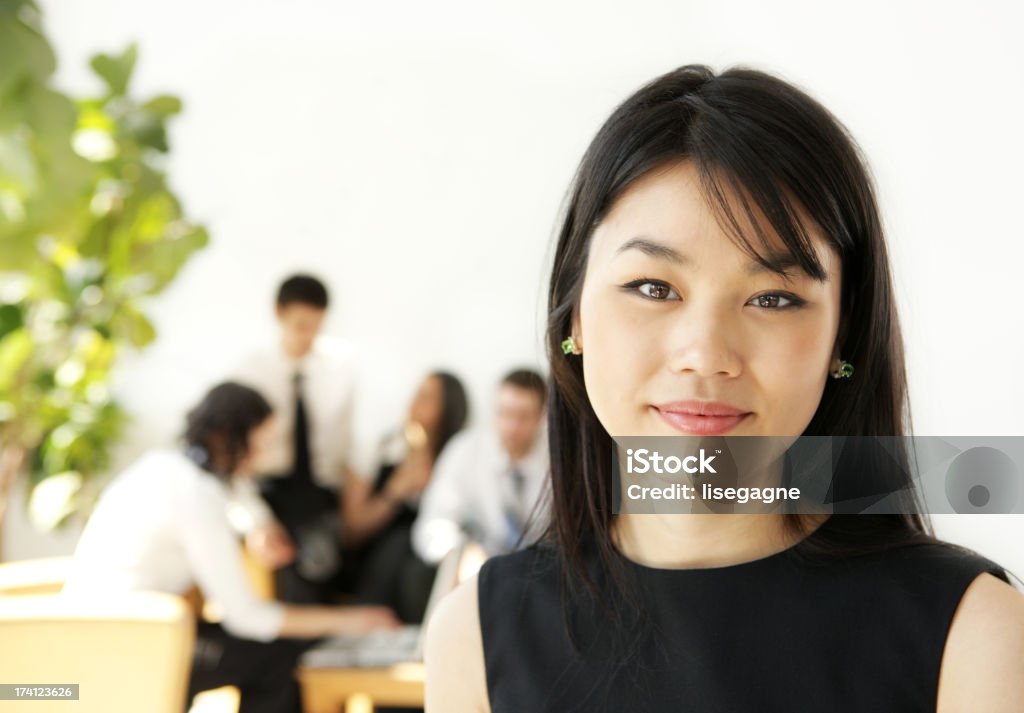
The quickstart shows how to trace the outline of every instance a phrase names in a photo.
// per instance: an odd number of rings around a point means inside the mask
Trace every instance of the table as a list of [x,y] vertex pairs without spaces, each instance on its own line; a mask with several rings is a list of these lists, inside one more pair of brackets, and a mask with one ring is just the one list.
[[384,667],[338,668],[308,668],[300,666],[296,672],[302,691],[304,713],[370,713],[375,705],[405,707],[424,707],[424,664],[410,662]]

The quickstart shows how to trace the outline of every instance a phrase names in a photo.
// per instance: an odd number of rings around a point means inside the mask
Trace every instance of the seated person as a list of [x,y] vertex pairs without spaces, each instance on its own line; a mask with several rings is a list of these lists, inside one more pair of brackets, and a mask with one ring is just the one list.
[[424,493],[413,531],[414,550],[427,563],[437,563],[455,546],[466,541],[477,542],[488,556],[509,552],[544,527],[546,515],[545,501],[541,496],[547,483],[548,455],[545,427],[545,381],[537,372],[523,369],[512,371],[503,378],[498,389],[495,424],[458,434],[448,445],[438,461],[433,478]]
[[421,561],[412,550],[411,533],[418,511],[419,496],[431,478],[436,459],[450,439],[466,424],[468,404],[464,387],[458,378],[448,372],[438,371],[428,375],[420,385],[410,406],[404,427],[383,439],[379,468],[372,482],[357,477],[348,479],[344,487],[344,534],[348,550],[343,567],[347,570],[349,587],[359,601],[389,605],[407,623],[418,623],[422,621],[436,568]]
[[125,590],[154,590],[184,595],[194,585],[222,611],[222,625],[197,618],[197,634],[189,693],[231,684],[241,689],[240,713],[300,711],[300,697],[293,670],[298,657],[315,639],[341,633],[360,633],[398,626],[393,611],[381,606],[354,607],[286,605],[259,599],[245,574],[241,543],[228,522],[227,509],[230,478],[250,477],[275,426],[269,405],[255,390],[230,382],[215,386],[188,416],[183,450],[153,450],[115,478],[103,492],[78,542],[62,596],[102,596]]

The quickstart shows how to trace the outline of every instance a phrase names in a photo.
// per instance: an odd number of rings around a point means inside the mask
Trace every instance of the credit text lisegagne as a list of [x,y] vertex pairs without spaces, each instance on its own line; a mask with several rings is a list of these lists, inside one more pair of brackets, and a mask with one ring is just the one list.
[[[799,500],[801,489],[794,487],[726,487],[714,486],[708,483],[701,483],[699,488],[695,485],[675,483],[664,487],[654,487],[632,484],[628,486],[626,493],[631,500],[704,500],[732,501],[743,504],[752,501],[771,503],[781,500]],[[702,447],[697,455],[692,455],[681,458],[673,455],[665,457],[657,452],[644,449],[627,449],[627,474],[676,474],[682,472],[693,474],[717,474],[713,464],[716,455],[708,455]]]

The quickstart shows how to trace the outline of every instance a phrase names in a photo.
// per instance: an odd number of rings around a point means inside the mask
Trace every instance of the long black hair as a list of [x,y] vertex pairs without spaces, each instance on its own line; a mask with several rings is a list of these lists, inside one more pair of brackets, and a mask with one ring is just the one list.
[[272,413],[272,409],[264,397],[252,388],[233,382],[225,382],[214,386],[188,414],[183,439],[186,451],[192,459],[204,469],[225,480],[231,477],[240,462],[248,452],[250,433],[264,422]]
[[442,397],[441,415],[436,442],[433,445],[433,457],[436,459],[450,439],[464,427],[469,417],[469,403],[465,389],[460,379],[448,371],[438,370],[430,373],[429,377],[437,378],[441,383]]
[[[841,123],[827,109],[798,88],[770,74],[739,66],[717,74],[705,65],[685,65],[649,82],[618,106],[597,133],[581,161],[565,205],[550,278],[546,346],[550,367],[548,423],[551,470],[551,522],[540,539],[555,548],[563,560],[563,593],[587,590],[601,602],[609,601],[609,588],[599,589],[593,575],[610,575],[617,592],[624,592],[622,560],[611,537],[614,442],[596,416],[585,389],[581,358],[564,354],[560,343],[571,333],[583,286],[588,249],[595,228],[630,185],[651,171],[686,159],[695,166],[704,198],[739,249],[780,275],[784,268],[773,260],[762,216],[804,272],[820,280],[826,273],[812,246],[806,219],[818,227],[842,261],[842,285],[839,354],[856,366],[854,379],[827,380],[819,405],[803,435],[908,436],[910,418],[903,347],[885,238],[870,174],[856,144]],[[805,537],[796,551],[810,560],[860,554],[884,548],[936,542],[927,519],[917,514],[892,515],[834,515],[826,537]],[[784,523],[791,532],[805,534],[814,528],[805,516],[787,513]],[[743,223],[754,226],[753,236],[740,229]],[[737,221],[736,204],[748,220]],[[897,460],[905,467],[906,453]]]

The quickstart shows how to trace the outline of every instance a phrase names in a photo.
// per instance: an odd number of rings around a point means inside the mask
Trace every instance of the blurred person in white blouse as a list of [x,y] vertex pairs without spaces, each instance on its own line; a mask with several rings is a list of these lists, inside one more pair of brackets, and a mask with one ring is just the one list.
[[548,457],[545,422],[546,385],[542,376],[531,369],[515,369],[503,378],[497,390],[494,423],[462,432],[453,437],[439,457],[432,477],[423,494],[413,532],[413,546],[418,556],[427,563],[437,563],[453,548],[465,542],[482,549],[485,556],[508,553],[539,532],[546,517],[545,489],[548,481]]
[[353,464],[352,417],[356,383],[355,351],[348,341],[321,334],[329,302],[327,287],[315,276],[300,274],[285,279],[277,290],[275,314],[279,329],[279,341],[249,355],[237,365],[231,378],[259,391],[273,407],[280,426],[268,440],[266,456],[256,478],[236,482],[231,501],[231,519],[237,530],[244,534],[251,553],[264,564],[276,569],[276,589],[279,600],[300,603],[331,603],[337,598],[342,552],[340,513],[342,483],[352,480]]
[[276,427],[270,406],[258,392],[239,384],[228,382],[214,387],[188,415],[183,448],[150,451],[119,475],[105,488],[80,538],[62,594],[68,597],[94,597],[127,590],[154,590],[184,595],[194,584],[221,613],[221,624],[197,618],[197,632],[189,698],[197,691],[234,684],[242,691],[240,713],[299,712],[301,699],[292,673],[299,655],[319,637],[396,627],[397,619],[389,608],[378,606],[351,607],[283,604],[259,599],[245,573],[240,539],[229,523],[227,510],[230,480],[251,477],[264,455]]

